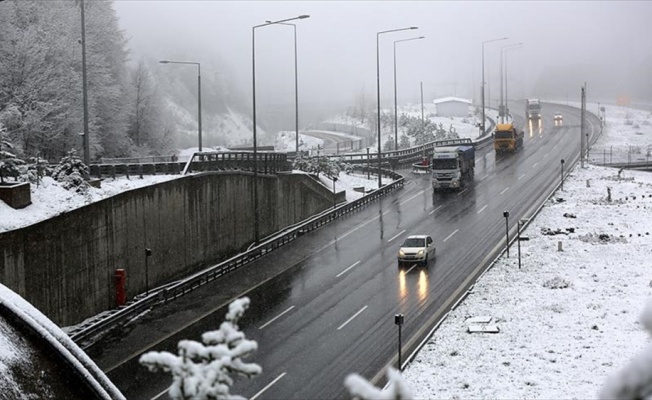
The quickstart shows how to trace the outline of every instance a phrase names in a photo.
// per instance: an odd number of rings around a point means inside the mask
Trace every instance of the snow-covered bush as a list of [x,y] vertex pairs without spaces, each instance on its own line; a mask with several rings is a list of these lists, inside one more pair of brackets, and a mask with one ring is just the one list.
[[5,149],[12,149],[13,147],[8,134],[2,124],[0,124],[0,183],[5,183],[5,177],[13,177],[16,181],[20,174],[20,167],[26,163],[24,161],[16,157],[16,155]]
[[413,398],[413,394],[411,389],[405,380],[399,372],[390,367],[387,370],[388,386],[386,390],[376,387],[364,378],[356,374],[349,374],[345,379],[344,384],[352,398],[356,398],[362,400],[408,400]]
[[242,360],[257,350],[257,342],[247,339],[244,333],[240,331],[237,323],[249,306],[250,302],[249,298],[243,297],[232,302],[224,321],[220,326],[219,330],[206,332],[202,336],[202,343],[189,340],[183,340],[178,343],[178,356],[168,352],[148,352],[141,356],[140,363],[148,367],[150,371],[163,371],[172,373],[172,383],[168,391],[169,396],[174,400],[189,399],[197,400],[238,399],[245,399],[240,396],[229,394],[230,387],[234,384],[230,374],[235,373],[249,377],[262,373],[262,368],[257,364],[245,362]]
[[25,174],[21,177],[28,182],[38,184],[44,176],[48,176],[52,174],[52,169],[48,161],[37,156],[38,157],[30,157],[27,161]]
[[340,158],[340,159],[333,160],[325,156],[315,157],[309,157],[297,156],[293,162],[293,169],[316,174],[323,173],[330,177],[338,177],[340,172],[343,170],[348,173],[352,170],[351,166]]
[[85,179],[89,172],[89,169],[77,155],[75,149],[72,149],[67,156],[62,158],[59,164],[55,168],[52,173],[52,176],[55,180],[63,183],[63,187],[68,190],[74,189],[76,192],[81,193],[85,192],[89,186]]
[[[599,399],[619,399],[623,400],[648,399],[652,397],[652,345],[648,345],[644,350],[637,355],[626,365],[616,373],[608,377],[599,394]],[[648,333],[652,336],[652,301],[649,301],[644,310],[640,318],[641,322]]]

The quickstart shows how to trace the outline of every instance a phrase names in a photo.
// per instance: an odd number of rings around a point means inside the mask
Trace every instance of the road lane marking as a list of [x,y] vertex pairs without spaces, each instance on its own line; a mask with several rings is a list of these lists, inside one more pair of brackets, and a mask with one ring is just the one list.
[[458,229],[457,229],[453,232],[442,241],[445,242],[453,236],[460,230]]
[[264,328],[269,325],[282,316],[294,308],[296,306],[292,306],[266,323],[258,328],[259,330]]
[[413,196],[404,201],[399,203],[399,205],[402,205],[410,201],[415,198],[424,193],[424,190],[422,190]]
[[405,234],[406,230],[403,230],[400,232],[399,233],[388,240],[388,243],[392,241],[403,234],[404,232]]
[[416,265],[418,264],[414,264],[413,266],[406,271],[405,270],[405,274],[409,273],[411,271],[418,266]]
[[537,163],[533,164],[532,168],[534,168],[538,165],[538,161]]
[[[351,317],[339,327],[338,326],[337,330],[341,330],[344,327],[351,321],[355,318],[361,313],[369,306],[365,305],[364,307]],[[253,400],[253,398],[251,399]]]
[[262,394],[274,384],[286,375],[286,372],[285,372],[281,374],[266,386],[260,391],[250,398],[250,400],[254,400],[260,396]]
[[543,158],[546,158],[549,154],[550,153],[546,153]]
[[150,400],[154,400],[158,399],[169,391],[169,387],[167,388],[155,396],[150,399]]
[[518,180],[523,179],[521,178],[525,177],[525,174],[521,174],[523,175],[519,176]]
[[353,264],[337,275],[335,276],[338,277],[339,277],[344,274],[348,271],[353,268],[359,264],[360,264],[360,261],[358,261]]
[[439,206],[430,212],[429,215],[431,215],[437,211],[437,210],[441,209],[444,205],[441,205]]
[[458,196],[466,192],[468,189],[465,189],[461,191],[457,194]]
[[479,211],[478,209],[477,214],[479,214],[485,210],[488,206],[489,205],[487,205],[483,206]]
[[500,195],[504,194],[508,189],[509,191],[509,187],[506,188],[500,192]]

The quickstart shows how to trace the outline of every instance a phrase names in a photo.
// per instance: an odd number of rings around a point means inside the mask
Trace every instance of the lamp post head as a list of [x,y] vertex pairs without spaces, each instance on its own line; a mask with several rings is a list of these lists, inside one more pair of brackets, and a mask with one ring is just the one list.
[[299,19],[305,19],[310,17],[310,15],[302,15],[297,18]]
[[509,217],[509,211],[504,211],[503,214],[504,217],[507,218]]
[[409,29],[413,30],[418,29],[418,27],[410,27]]
[[162,60],[160,61],[159,62],[159,63],[166,64],[170,63],[169,62],[168,60]]

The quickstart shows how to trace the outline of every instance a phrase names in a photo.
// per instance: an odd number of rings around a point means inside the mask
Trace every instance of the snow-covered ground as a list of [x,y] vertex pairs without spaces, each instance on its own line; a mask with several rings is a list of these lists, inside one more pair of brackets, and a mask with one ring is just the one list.
[[[651,270],[652,238],[652,174],[645,172],[623,171],[590,165],[584,169],[576,167],[564,184],[564,191],[557,192],[522,234],[530,239],[521,243],[522,269],[518,268],[517,245],[512,245],[509,259],[504,255],[475,285],[471,293],[444,321],[403,373],[417,398],[457,399],[462,398],[531,398],[542,399],[575,398],[596,398],[605,381],[651,342],[638,318],[652,292]],[[638,121],[646,120],[647,112],[606,107],[607,129],[595,147],[605,144],[627,146],[637,139],[637,145],[648,146],[652,143],[651,134],[636,134],[645,124],[636,128],[625,121],[629,118]],[[499,329],[499,333],[467,333],[472,318],[488,316]]]
[[[276,152],[292,152],[296,151],[296,131],[279,131],[275,139],[274,148]],[[312,149],[318,146],[324,147],[324,141],[321,139],[299,133],[299,149],[303,151]]]

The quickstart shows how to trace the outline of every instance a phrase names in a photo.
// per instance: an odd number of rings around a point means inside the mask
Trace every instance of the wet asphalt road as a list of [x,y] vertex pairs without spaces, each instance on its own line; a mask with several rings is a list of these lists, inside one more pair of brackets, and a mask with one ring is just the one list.
[[[509,210],[510,237],[515,234],[517,219],[529,216],[544,200],[542,196],[560,181],[560,158],[565,158],[567,169],[577,156],[579,145],[579,110],[544,103],[542,128],[525,126],[525,146],[516,153],[497,157],[490,146],[476,153],[475,183],[464,192],[433,195],[428,176],[414,175],[409,170],[401,171],[406,178],[405,187],[358,212],[334,222],[235,272],[188,295],[180,300],[142,316],[138,322],[92,349],[89,354],[129,399],[168,398],[164,392],[171,380],[169,374],[149,372],[136,361],[139,355],[148,350],[175,352],[177,342],[182,339],[200,340],[201,333],[217,328],[223,319],[229,300],[244,295],[251,297],[251,306],[240,324],[248,338],[258,341],[259,349],[250,360],[262,366],[263,374],[253,379],[237,378],[232,393],[263,399],[331,399],[348,397],[343,385],[346,374],[356,372],[381,384],[385,366],[397,364],[398,329],[394,322],[395,313],[403,313],[406,321],[402,328],[403,362],[447,310],[505,245],[505,210]],[[435,239],[437,258],[426,268],[397,268],[396,254],[402,241],[410,234],[430,234]],[[552,116],[559,110],[564,116],[564,126],[552,127]],[[589,120],[587,132],[598,128],[596,120]]]

